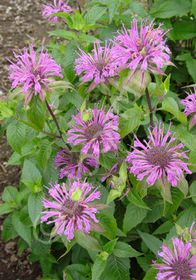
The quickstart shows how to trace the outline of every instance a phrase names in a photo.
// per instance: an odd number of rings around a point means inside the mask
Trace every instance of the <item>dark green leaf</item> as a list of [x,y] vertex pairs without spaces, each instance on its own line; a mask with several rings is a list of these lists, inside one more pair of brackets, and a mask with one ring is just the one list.
[[162,245],[162,242],[157,238],[147,233],[146,233],[139,231],[138,232],[139,234],[142,239],[148,248],[156,255]]
[[28,198],[28,208],[29,216],[32,222],[34,227],[38,224],[40,219],[42,207],[42,201],[39,194],[33,193],[31,193]]
[[177,210],[180,204],[184,197],[184,194],[176,187],[171,187],[171,191],[172,199],[173,204],[169,203],[165,201],[165,205],[164,214],[165,216],[169,216],[169,215],[173,214],[173,212]]
[[115,219],[111,212],[107,209],[103,209],[102,211],[97,214],[98,219],[101,226],[105,231],[101,234],[112,240],[113,239],[116,237],[117,231],[117,224]]
[[139,252],[138,252],[129,245],[126,243],[118,241],[115,246],[114,251],[113,249],[113,253],[116,257],[123,258],[128,258],[137,257],[143,254]]
[[134,108],[132,108],[128,110],[127,111],[120,115],[119,120],[119,132],[122,138],[123,138],[128,134],[134,130],[139,124],[140,119],[141,115],[141,113],[138,109]]
[[14,123],[10,123],[7,129],[7,138],[8,142],[11,146],[17,153],[21,154],[21,149],[23,145],[24,145],[26,140],[25,141],[26,135],[26,125],[21,122],[18,122]]
[[20,213],[19,211],[15,211],[12,216],[12,221],[14,228],[18,234],[19,235],[27,242],[30,247],[31,245],[31,229],[23,224],[23,223],[20,219]]
[[14,238],[18,236],[18,234],[14,228],[12,222],[12,214],[11,214],[7,216],[3,223],[2,237],[5,242],[9,241],[9,240]]
[[27,118],[30,124],[36,129],[43,129],[45,122],[46,105],[44,101],[43,103],[39,97],[35,98],[37,99],[33,98],[32,99],[30,103],[29,102],[30,108],[26,111]]
[[92,280],[98,280],[104,270],[104,269],[106,265],[106,259],[103,259],[98,255],[93,265],[92,270]]
[[82,233],[84,232],[79,231],[75,231],[74,236],[75,234],[75,239],[78,244],[84,248],[87,249],[95,251],[101,251],[102,249],[98,241],[94,238],[89,235]]
[[52,152],[51,144],[48,140],[44,139],[46,140],[42,140],[41,145],[39,147],[38,154],[37,152],[36,158],[38,163],[41,168],[45,169],[48,161]]

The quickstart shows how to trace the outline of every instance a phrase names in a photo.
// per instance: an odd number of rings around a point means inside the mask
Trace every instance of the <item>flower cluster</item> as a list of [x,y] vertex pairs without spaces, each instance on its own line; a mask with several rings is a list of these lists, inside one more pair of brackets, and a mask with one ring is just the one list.
[[133,19],[131,23],[131,29],[126,30],[124,24],[122,31],[117,31],[118,35],[114,38],[112,47],[101,47],[99,43],[94,43],[93,56],[84,52],[85,51],[80,50],[81,54],[77,54],[81,57],[75,60],[76,65],[75,69],[77,75],[84,74],[82,78],[84,82],[94,79],[93,86],[101,82],[108,81],[106,77],[112,77],[120,74],[120,70],[127,68],[134,70],[132,76],[140,69],[144,80],[144,73],[147,69],[156,74],[165,74],[161,69],[164,65],[169,64],[170,54],[170,49],[165,45],[166,41],[163,37],[169,30],[165,32],[161,29],[161,24],[156,28],[153,20],[148,26],[147,19],[143,25],[142,19],[140,29],[138,32],[137,19]]
[[171,134],[170,129],[171,123],[165,136],[163,135],[163,131],[161,127],[161,122],[159,125],[156,123],[152,133],[149,128],[149,133],[150,133],[148,142],[144,141],[145,144],[142,144],[139,139],[135,136],[136,140],[134,141],[133,150],[132,152],[128,152],[127,161],[130,166],[130,170],[133,174],[137,176],[137,179],[141,181],[146,177],[146,181],[150,187],[155,183],[155,181],[161,178],[164,185],[164,179],[166,176],[168,181],[175,187],[177,183],[183,176],[183,170],[190,174],[192,173],[188,168],[186,163],[181,160],[181,158],[189,159],[185,152],[179,152],[179,150],[185,146],[181,143],[177,144],[179,145],[174,145],[174,142],[177,138],[174,137],[174,133],[171,137],[170,140],[168,140]]
[[48,18],[49,22],[55,22],[59,19],[58,18],[57,16],[50,16],[53,14],[61,12],[68,13],[70,13],[72,10],[70,6],[66,4],[70,1],[63,2],[65,1],[63,0],[58,0],[58,2],[57,4],[57,0],[54,0],[54,4],[43,5],[44,8],[42,14],[43,18]]
[[14,54],[17,61],[16,63],[11,62],[9,69],[11,73],[9,78],[12,82],[12,88],[16,88],[18,86],[22,87],[21,93],[25,93],[25,106],[29,103],[33,95],[37,96],[38,94],[43,103],[45,98],[46,94],[45,90],[49,90],[50,84],[54,82],[49,78],[52,76],[58,76],[62,78],[63,76],[60,74],[61,68],[60,66],[56,64],[55,60],[53,60],[51,56],[47,51],[43,53],[44,48],[43,46],[40,54],[35,52],[32,44],[30,47],[30,54],[26,48],[24,48],[24,54],[20,50],[20,55]]
[[[70,182],[69,189],[67,189],[65,184],[60,185],[56,183],[55,185],[48,189],[50,199],[44,199],[43,204],[44,208],[49,209],[42,212],[43,216],[41,217],[41,221],[49,224],[54,223],[57,228],[57,234],[61,235],[62,234],[66,235],[68,241],[74,238],[74,231],[80,231],[89,233],[91,228],[91,223],[98,223],[99,221],[97,220],[95,215],[97,211],[97,209],[91,205],[90,207],[88,203],[100,198],[100,192],[93,188],[94,187],[86,182],[80,183],[79,181],[75,181],[72,185]],[[54,217],[54,220],[47,220]]]
[[190,250],[193,248],[190,242],[186,242],[184,245],[184,243],[181,239],[176,238],[172,239],[173,247],[174,248],[170,248],[166,246],[162,246],[162,252],[158,252],[158,254],[162,259],[162,263],[158,263],[156,262],[152,265],[155,267],[159,270],[159,272],[155,278],[156,279],[161,280],[165,279],[170,280],[189,280],[196,279],[196,254],[191,257],[191,255]]
[[188,92],[185,93],[187,93],[187,97],[181,101],[181,105],[182,103],[185,107],[185,108],[184,112],[186,116],[192,115],[192,119],[190,124],[192,128],[196,123],[196,88],[194,88],[194,94],[191,90],[190,93]]

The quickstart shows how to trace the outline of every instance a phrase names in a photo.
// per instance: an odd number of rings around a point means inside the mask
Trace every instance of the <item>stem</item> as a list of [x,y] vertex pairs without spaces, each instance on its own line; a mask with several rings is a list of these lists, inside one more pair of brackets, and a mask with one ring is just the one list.
[[150,127],[151,131],[152,131],[154,127],[153,118],[153,111],[150,98],[149,92],[147,88],[146,87],[146,92],[145,90],[148,106],[150,111],[149,115],[150,119]]
[[125,238],[132,239],[141,239],[141,237],[139,236],[135,236],[137,235],[133,236],[135,235],[131,236],[117,236],[118,238],[122,238],[127,239]]
[[[61,136],[57,137],[63,139],[61,130],[60,129],[59,125],[56,118],[49,105],[47,101],[45,100],[47,107],[47,108],[53,119],[59,132],[60,135]],[[69,150],[71,150],[71,146],[67,143],[66,144]]]

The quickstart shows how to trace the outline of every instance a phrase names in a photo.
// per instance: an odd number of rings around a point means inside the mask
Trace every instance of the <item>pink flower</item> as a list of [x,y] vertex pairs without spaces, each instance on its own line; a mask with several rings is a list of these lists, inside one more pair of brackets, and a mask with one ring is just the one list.
[[159,272],[155,278],[155,279],[162,280],[189,280],[196,279],[196,272],[195,274],[196,266],[196,254],[191,257],[190,251],[192,248],[191,243],[188,242],[185,244],[180,240],[177,238],[173,239],[172,240],[173,244],[173,248],[171,249],[165,246],[162,246],[162,252],[158,252],[158,254],[162,259],[162,263],[154,263],[153,266],[155,266],[159,271]]
[[9,68],[10,74],[9,78],[12,82],[12,88],[18,87],[23,87],[21,93],[25,93],[25,106],[29,103],[33,95],[37,96],[38,94],[43,103],[45,99],[46,94],[45,89],[49,90],[49,85],[53,82],[48,78],[51,76],[58,76],[62,78],[63,76],[60,74],[61,68],[52,58],[50,54],[42,52],[44,48],[43,46],[40,54],[35,52],[32,45],[30,47],[30,54],[25,47],[24,50],[24,55],[20,50],[20,55],[14,54],[14,55],[17,60],[16,64],[10,61],[11,64]]
[[[101,193],[91,185],[85,182],[81,183],[78,181],[76,181],[67,188],[63,182],[62,187],[57,183],[49,189],[49,196],[52,198],[50,199],[43,198],[43,204],[44,208],[49,209],[42,212],[41,222],[47,222],[47,224],[54,223],[57,228],[57,234],[61,235],[62,234],[66,235],[68,241],[74,238],[74,231],[80,231],[89,233],[91,228],[91,223],[93,222],[97,223],[99,222],[96,218],[95,213],[98,213],[96,208],[89,205],[89,203],[96,199],[100,198]],[[52,222],[47,220],[53,218]]]
[[72,11],[71,7],[68,5],[67,4],[70,1],[66,1],[66,3],[62,0],[59,0],[57,5],[57,0],[54,0],[54,5],[50,4],[46,5],[43,5],[44,9],[42,13],[43,18],[47,18],[48,16],[48,21],[51,22],[55,22],[59,19],[58,18],[57,16],[49,16],[55,13],[64,12],[64,13],[68,13]]
[[81,153],[85,155],[85,154],[92,153],[98,160],[101,151],[103,150],[105,153],[112,150],[118,153],[117,143],[119,143],[120,136],[118,132],[116,132],[118,129],[118,116],[114,115],[111,109],[106,113],[106,108],[98,109],[98,104],[95,104],[95,108],[91,110],[91,115],[90,119],[86,120],[86,121],[82,119],[81,111],[77,116],[72,116],[72,118],[76,120],[75,125],[70,125],[73,127],[66,133],[70,136],[67,141],[69,143],[73,143],[74,146],[79,144],[83,145]]
[[144,73],[147,69],[159,74],[165,74],[161,69],[162,67],[169,62],[170,56],[169,57],[170,52],[169,48],[165,45],[166,39],[163,39],[164,36],[169,30],[165,32],[160,28],[162,24],[161,24],[156,28],[154,28],[154,20],[147,26],[147,18],[144,24],[142,18],[141,21],[140,31],[138,31],[137,23],[137,19],[133,19],[131,23],[131,29],[126,30],[125,26],[123,24],[123,30],[117,32],[118,36],[114,40],[116,44],[110,53],[114,60],[118,57],[119,65],[122,68],[129,68],[134,70],[133,76],[137,70],[142,70],[142,72],[144,77]]
[[189,92],[185,92],[187,93],[187,97],[181,101],[181,105],[182,103],[185,107],[185,108],[184,112],[186,116],[192,115],[193,117],[191,121],[191,127],[195,125],[196,123],[196,88],[194,88],[194,94],[191,90],[189,94]]
[[116,75],[115,70],[117,63],[117,59],[116,62],[111,58],[110,53],[110,46],[101,47],[99,42],[95,42],[97,43],[94,43],[93,55],[89,54],[90,53],[86,54],[83,50],[79,49],[81,53],[76,53],[81,57],[75,60],[76,68],[75,66],[76,74],[77,75],[83,74],[83,82],[87,82],[88,81],[93,80],[93,82],[90,87],[91,91],[95,86],[101,82],[103,82],[107,81],[107,78]]
[[62,167],[60,170],[60,179],[67,176],[68,178],[72,178],[73,177],[78,179],[82,179],[81,178],[82,173],[88,173],[91,166],[92,167],[98,167],[98,164],[96,158],[90,155],[86,157],[83,159],[81,159],[80,154],[79,152],[70,152],[65,149],[63,149],[57,153],[57,156],[55,157],[56,169],[60,166]]
[[129,168],[132,173],[137,176],[137,179],[141,181],[146,177],[146,181],[150,187],[153,185],[157,179],[161,178],[164,185],[164,179],[166,176],[168,181],[175,187],[177,183],[183,176],[183,171],[187,171],[185,172],[189,174],[193,173],[187,167],[188,164],[182,161],[181,158],[189,159],[185,152],[179,152],[180,149],[185,147],[181,142],[176,146],[174,141],[178,139],[174,137],[175,132],[169,141],[168,139],[171,134],[170,129],[171,123],[165,136],[163,136],[163,131],[161,128],[161,122],[158,129],[158,125],[156,123],[152,133],[149,129],[150,136],[148,136],[149,140],[147,143],[144,139],[144,144],[142,144],[139,139],[135,136],[136,140],[134,141],[133,152],[129,152],[126,161],[131,165]]

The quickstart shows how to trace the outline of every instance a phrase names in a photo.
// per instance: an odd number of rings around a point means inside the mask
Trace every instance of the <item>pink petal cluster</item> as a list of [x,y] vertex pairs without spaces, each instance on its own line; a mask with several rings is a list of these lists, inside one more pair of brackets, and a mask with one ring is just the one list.
[[120,62],[119,66],[122,68],[127,68],[134,69],[136,73],[136,71],[140,69],[143,72],[147,70],[147,69],[159,74],[165,74],[161,70],[162,67],[169,62],[170,56],[169,57],[170,52],[169,48],[165,44],[167,39],[163,39],[164,36],[169,30],[165,32],[160,28],[162,24],[161,24],[155,29],[153,20],[148,26],[146,18],[144,25],[142,18],[141,21],[140,31],[138,28],[137,19],[133,19],[131,23],[131,29],[126,29],[123,24],[123,31],[117,31],[118,36],[114,38],[115,45],[111,52],[111,56],[112,56],[114,60],[118,58]]
[[196,123],[196,88],[194,88],[194,94],[191,90],[189,94],[189,92],[185,92],[187,93],[187,97],[181,101],[181,105],[182,103],[185,107],[185,108],[184,112],[186,116],[193,115],[193,119],[192,121],[195,125]]
[[75,66],[76,74],[77,75],[83,74],[82,78],[84,83],[91,80],[94,80],[92,85],[90,86],[92,87],[100,83],[101,82],[106,82],[108,77],[112,77],[116,74],[115,70],[117,65],[117,59],[115,62],[112,58],[110,54],[110,45],[108,46],[102,47],[99,42],[96,42],[92,51],[92,56],[90,53],[86,54],[83,50],[79,49],[81,53],[77,53],[79,56],[79,58],[75,60],[76,68]]
[[[57,230],[57,234],[61,235],[62,234],[66,235],[68,241],[74,238],[74,231],[80,231],[89,233],[91,228],[91,223],[93,222],[97,223],[99,222],[96,218],[97,209],[93,207],[88,205],[88,203],[100,198],[101,193],[91,185],[85,182],[81,183],[79,181],[75,181],[72,185],[71,182],[68,189],[64,183],[62,185],[56,184],[49,189],[49,199],[43,198],[43,204],[44,208],[49,209],[42,212],[41,222],[47,222],[47,224],[54,223]],[[74,194],[76,192],[80,192],[80,196],[76,201]],[[52,220],[49,219],[52,218]]]
[[162,259],[162,263],[154,263],[153,266],[155,266],[159,271],[159,272],[155,278],[155,279],[162,280],[189,280],[196,279],[196,272],[195,274],[196,266],[196,254],[191,257],[191,255],[190,251],[192,248],[191,243],[187,242],[185,245],[182,240],[175,238],[176,239],[172,239],[173,244],[173,248],[171,249],[165,246],[162,246],[162,252],[158,252],[158,254]]
[[23,88],[21,92],[25,93],[25,106],[29,103],[33,95],[37,96],[38,94],[43,103],[45,99],[46,94],[45,89],[49,90],[49,85],[53,82],[49,78],[52,76],[58,76],[62,78],[63,76],[60,74],[61,68],[60,66],[56,64],[55,60],[53,60],[51,56],[47,51],[43,53],[44,48],[43,46],[40,54],[35,52],[32,45],[30,47],[30,54],[25,47],[23,54],[20,50],[20,55],[14,54],[17,61],[16,63],[10,62],[11,64],[9,68],[10,74],[9,78],[12,82],[12,89],[18,86]]
[[42,13],[43,18],[47,18],[48,16],[48,21],[51,22],[55,22],[59,19],[58,18],[57,16],[49,16],[55,13],[63,12],[66,13],[70,13],[72,10],[72,8],[68,5],[67,4],[69,1],[64,2],[64,0],[58,0],[58,2],[57,4],[57,0],[54,0],[54,4],[43,5],[44,9]]
[[91,152],[98,160],[101,151],[103,150],[105,153],[109,151],[113,151],[117,154],[118,152],[117,143],[119,143],[120,135],[117,131],[118,129],[118,120],[119,120],[118,116],[113,114],[111,108],[107,113],[105,108],[98,109],[98,104],[95,104],[95,108],[91,110],[91,117],[87,120],[83,120],[82,117],[81,112],[79,112],[76,117],[74,116],[71,117],[75,120],[75,124],[71,125],[73,129],[68,130],[67,135],[69,134],[68,143],[73,143],[74,146],[79,144],[83,144],[82,145],[81,153],[85,155]]
[[83,173],[88,173],[91,166],[92,167],[98,167],[98,164],[96,158],[90,155],[86,157],[83,159],[81,159],[80,154],[79,152],[75,152],[67,151],[66,149],[62,149],[64,150],[58,151],[56,158],[55,156],[56,169],[61,166],[60,173],[60,180],[64,177],[81,179]]
[[185,152],[178,151],[185,146],[181,143],[176,145],[175,142],[178,139],[174,137],[175,132],[170,138],[171,133],[170,131],[171,123],[165,136],[163,135],[163,131],[160,123],[158,128],[157,122],[152,132],[149,130],[150,135],[148,136],[149,140],[147,143],[144,139],[144,144],[141,143],[139,139],[135,136],[136,140],[134,142],[133,151],[129,152],[126,160],[129,165],[130,172],[137,176],[137,179],[141,181],[146,177],[146,181],[150,187],[155,183],[155,181],[161,178],[164,184],[164,178],[167,177],[168,182],[170,182],[174,188],[183,176],[184,178],[183,171],[189,174],[193,173],[187,167],[188,164],[182,161],[181,158],[189,159]]

